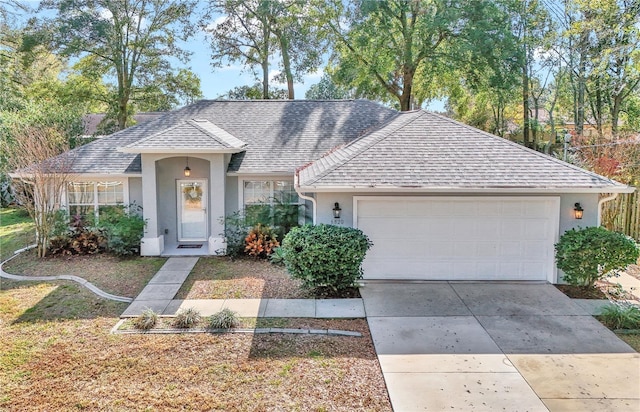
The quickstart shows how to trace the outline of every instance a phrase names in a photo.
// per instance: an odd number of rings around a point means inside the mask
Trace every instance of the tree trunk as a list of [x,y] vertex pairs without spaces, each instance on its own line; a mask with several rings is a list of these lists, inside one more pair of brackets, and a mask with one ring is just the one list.
[[285,33],[277,33],[280,41],[280,45],[283,62],[283,66],[287,83],[288,95],[288,99],[293,100],[294,98],[294,84],[289,53],[289,43]]
[[528,65],[526,61],[522,68],[523,73],[522,82],[523,86],[522,91],[523,113],[523,142],[525,147],[531,147],[530,136],[529,113],[529,86],[528,69]]
[[411,110],[412,94],[412,83],[415,72],[416,71],[409,68],[404,70],[403,79],[403,86],[401,95],[399,97],[400,107],[400,111],[407,111]]
[[269,30],[266,24],[263,24],[264,47],[263,52],[261,56],[262,60],[261,64],[263,73],[263,99],[269,99],[269,47]]

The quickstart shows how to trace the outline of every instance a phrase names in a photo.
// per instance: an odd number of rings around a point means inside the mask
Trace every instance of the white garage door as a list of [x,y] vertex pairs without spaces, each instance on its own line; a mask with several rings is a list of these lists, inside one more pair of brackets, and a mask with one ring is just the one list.
[[355,223],[374,243],[363,263],[364,279],[480,280],[542,280],[555,281],[554,244],[557,240],[559,220],[559,197],[354,197]]

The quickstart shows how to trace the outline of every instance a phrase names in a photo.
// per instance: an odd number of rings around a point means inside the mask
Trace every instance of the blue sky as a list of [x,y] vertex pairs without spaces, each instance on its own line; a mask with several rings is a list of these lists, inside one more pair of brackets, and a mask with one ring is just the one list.
[[[192,71],[200,77],[202,91],[205,98],[216,98],[237,86],[248,85],[253,85],[256,81],[252,72],[248,69],[244,70],[240,64],[234,64],[220,68],[212,68],[210,61],[211,52],[208,41],[205,38],[204,34],[200,34],[184,44],[184,48],[192,52],[191,60],[189,64]],[[314,73],[306,74],[301,82],[295,83],[295,95],[297,99],[303,99],[305,93],[310,86],[318,82],[322,75],[322,68],[320,68]],[[272,62],[271,71],[272,76],[278,73],[278,66],[277,62]],[[286,88],[286,84],[279,84],[272,80],[269,86],[282,88]]]

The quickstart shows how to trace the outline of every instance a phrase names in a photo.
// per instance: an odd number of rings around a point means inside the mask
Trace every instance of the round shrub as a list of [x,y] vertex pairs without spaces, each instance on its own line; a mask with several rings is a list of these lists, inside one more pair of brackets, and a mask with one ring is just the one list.
[[610,274],[623,269],[637,261],[639,254],[638,246],[634,240],[620,233],[612,232],[600,227],[590,227],[582,229],[572,229],[566,232],[555,246],[557,267],[565,273],[564,280],[570,284],[581,286],[594,286],[596,281]]
[[283,256],[286,268],[292,277],[301,280],[304,287],[311,288],[326,287],[335,290],[340,290],[354,286],[357,280],[362,278],[361,264],[367,251],[372,245],[368,237],[359,229],[322,224],[313,226],[308,225],[292,229],[284,238],[282,244]]

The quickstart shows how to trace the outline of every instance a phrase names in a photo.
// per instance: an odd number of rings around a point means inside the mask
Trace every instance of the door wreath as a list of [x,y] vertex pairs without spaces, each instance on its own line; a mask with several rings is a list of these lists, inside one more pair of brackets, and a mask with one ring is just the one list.
[[188,186],[183,189],[183,193],[185,197],[185,200],[189,203],[197,203],[201,201],[203,192],[201,187],[196,185],[192,186]]

